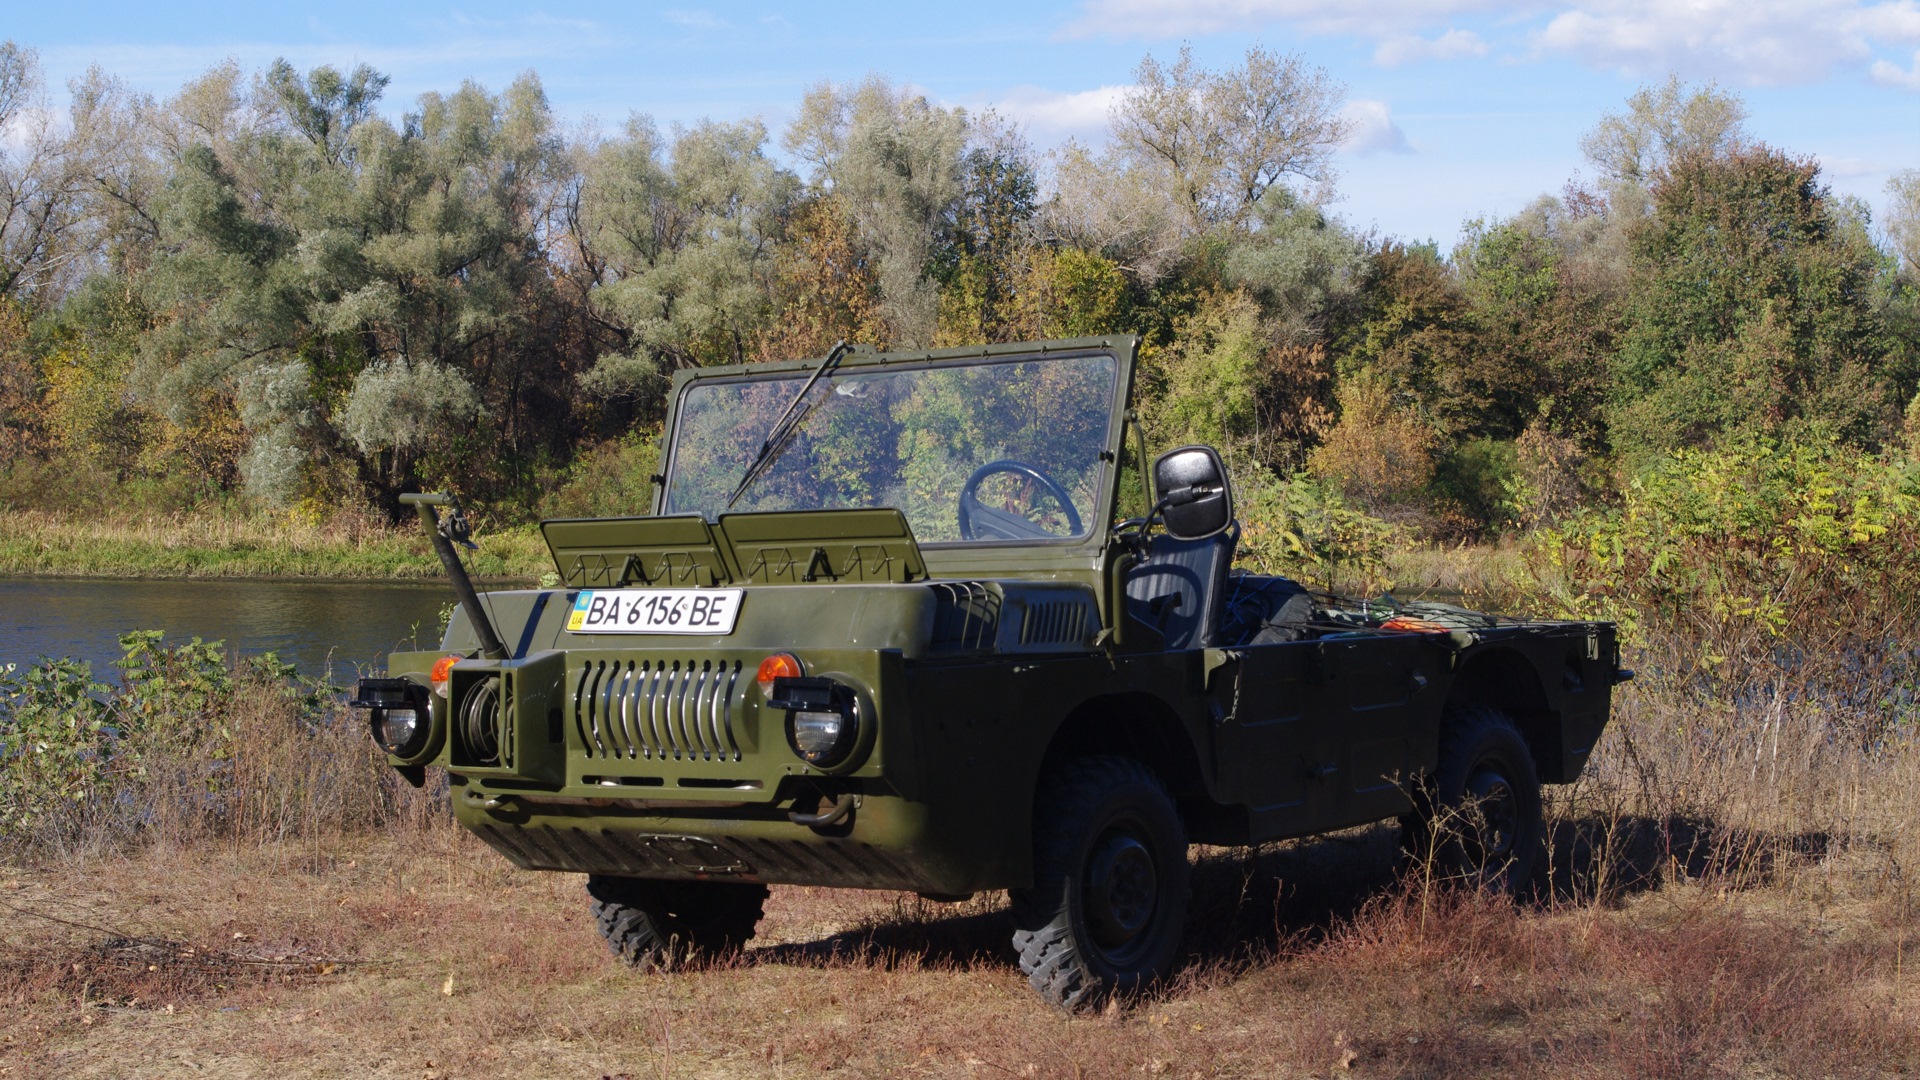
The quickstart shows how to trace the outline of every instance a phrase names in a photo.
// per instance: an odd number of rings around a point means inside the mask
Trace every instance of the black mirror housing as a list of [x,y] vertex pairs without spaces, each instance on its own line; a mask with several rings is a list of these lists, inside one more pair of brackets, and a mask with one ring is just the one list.
[[1189,445],[1170,450],[1155,461],[1153,469],[1154,484],[1167,533],[1179,540],[1196,540],[1209,538],[1227,529],[1233,521],[1233,501],[1227,472],[1219,455],[1211,446]]

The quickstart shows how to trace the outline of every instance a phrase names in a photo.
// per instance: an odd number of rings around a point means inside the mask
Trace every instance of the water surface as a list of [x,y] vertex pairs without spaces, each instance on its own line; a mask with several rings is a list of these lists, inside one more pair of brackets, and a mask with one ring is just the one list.
[[26,664],[48,655],[88,660],[100,682],[115,681],[110,663],[121,655],[117,637],[128,630],[162,630],[167,644],[183,643],[196,636],[251,654],[274,652],[307,675],[328,677],[338,684],[353,679],[358,667],[377,668],[389,650],[412,647],[415,633],[424,648],[435,642],[440,608],[454,598],[447,584],[341,583],[245,580],[107,580],[0,578],[0,663]]

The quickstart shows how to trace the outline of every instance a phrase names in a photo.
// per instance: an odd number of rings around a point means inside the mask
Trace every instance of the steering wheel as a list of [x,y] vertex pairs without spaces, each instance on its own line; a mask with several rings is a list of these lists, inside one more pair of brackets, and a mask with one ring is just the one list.
[[1065,511],[1069,527],[1068,536],[1081,534],[1083,526],[1069,494],[1063,486],[1031,465],[1014,459],[1001,459],[981,465],[967,479],[958,498],[958,525],[960,536],[966,540],[1012,540],[1056,537],[1060,535],[1043,528],[1020,513],[986,506],[975,494],[982,482],[989,477],[1005,473],[1019,475],[1035,483]]

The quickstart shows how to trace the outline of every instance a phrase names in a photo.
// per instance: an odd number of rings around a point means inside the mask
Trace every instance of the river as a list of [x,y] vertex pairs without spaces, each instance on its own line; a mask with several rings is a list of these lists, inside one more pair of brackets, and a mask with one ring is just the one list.
[[454,598],[446,584],[344,583],[253,580],[122,580],[29,578],[0,580],[0,663],[26,664],[45,656],[73,657],[91,662],[96,679],[114,682],[111,662],[121,656],[117,637],[127,630],[162,630],[169,645],[195,638],[223,641],[244,653],[275,652],[306,675],[327,677],[338,685],[352,681],[358,669],[379,667],[390,650],[410,647],[415,633],[425,648],[437,640],[439,610]]

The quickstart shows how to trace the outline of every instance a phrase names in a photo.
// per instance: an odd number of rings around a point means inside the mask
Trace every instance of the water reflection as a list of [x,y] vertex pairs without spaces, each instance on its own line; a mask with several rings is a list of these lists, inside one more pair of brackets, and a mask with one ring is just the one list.
[[377,667],[394,647],[410,647],[415,634],[424,646],[434,641],[439,609],[453,598],[445,584],[337,583],[266,581],[0,579],[0,663],[29,663],[43,656],[67,656],[90,661],[102,682],[114,679],[109,664],[120,656],[117,636],[131,629],[163,630],[170,645],[198,636],[250,653],[273,651],[308,675],[326,675],[336,683],[353,679],[357,667]]

